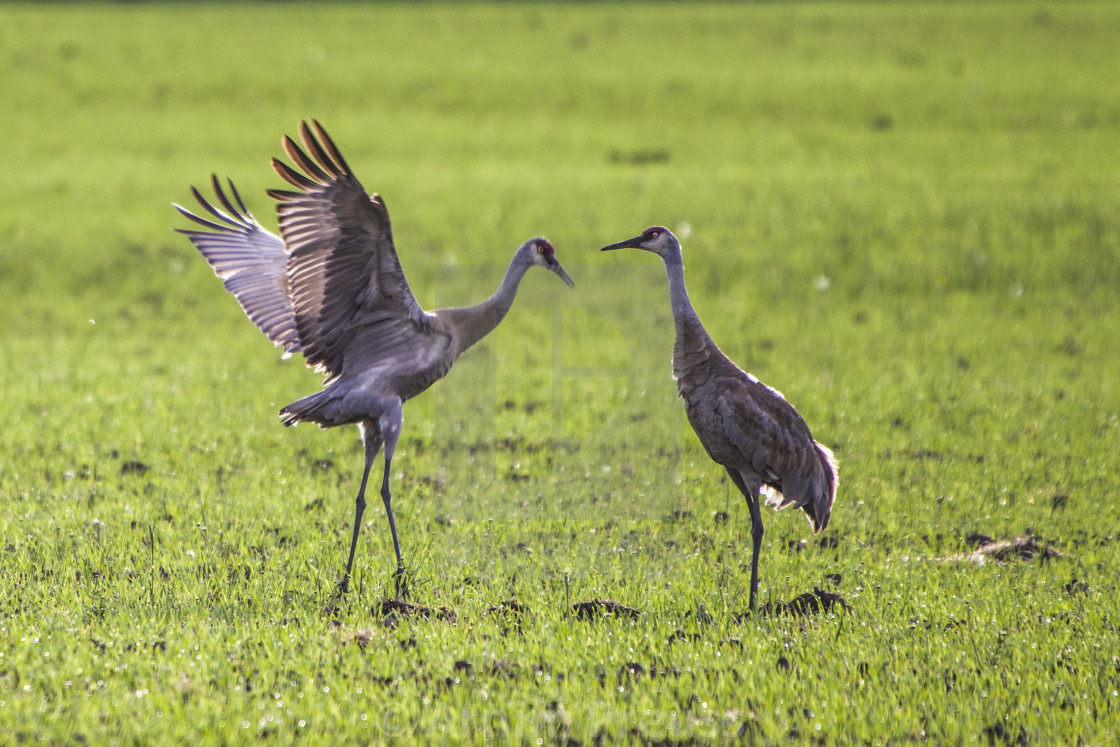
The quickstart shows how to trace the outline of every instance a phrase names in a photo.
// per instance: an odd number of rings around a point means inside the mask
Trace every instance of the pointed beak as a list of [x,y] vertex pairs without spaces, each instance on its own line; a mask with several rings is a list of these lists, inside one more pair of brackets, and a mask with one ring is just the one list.
[[641,245],[642,236],[636,236],[636,237],[603,247],[600,251],[607,251],[626,248],[641,248],[640,243]]
[[574,288],[575,286],[574,282],[560,264],[559,262],[554,261],[548,265],[548,268],[560,277],[569,287]]

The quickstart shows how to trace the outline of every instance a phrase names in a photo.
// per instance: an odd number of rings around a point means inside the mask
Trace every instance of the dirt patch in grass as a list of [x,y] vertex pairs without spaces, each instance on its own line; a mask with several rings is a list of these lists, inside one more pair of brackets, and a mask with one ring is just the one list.
[[779,602],[768,605],[770,610],[764,610],[764,614],[768,614],[772,616],[807,616],[831,611],[836,607],[851,612],[851,607],[841,594],[825,591],[819,588],[814,588],[813,592],[806,592],[784,604]]
[[1040,542],[1035,537],[1027,536],[1006,540],[996,540],[986,535],[974,534],[966,538],[966,542],[977,544],[976,550],[939,559],[943,561],[956,563],[971,562],[981,566],[989,561],[1000,563],[1006,563],[1018,560],[1029,560],[1039,556],[1044,560],[1062,557],[1062,553],[1053,547]]
[[527,605],[513,598],[491,606],[487,609],[487,613],[493,615],[504,615],[520,617],[531,613]]
[[641,611],[635,608],[629,607],[613,600],[591,600],[572,604],[572,609],[579,620],[591,620],[600,617],[627,617],[635,620],[641,615]]
[[487,608],[486,614],[502,622],[502,635],[506,635],[511,631],[518,633],[522,633],[522,623],[525,618],[532,619],[533,615],[528,606],[513,597]]
[[383,623],[392,626],[396,625],[399,619],[418,616],[426,620],[434,617],[439,620],[452,623],[456,622],[456,615],[454,611],[446,607],[430,608],[419,604],[398,599],[384,599],[371,610],[373,615],[380,618]]
[[[766,617],[804,617],[829,612],[836,608],[851,612],[852,608],[842,595],[823,590],[818,587],[811,592],[806,592],[787,602],[778,601],[765,604],[760,607],[757,614]],[[751,617],[751,612],[738,614],[733,618],[736,623],[742,623]]]
[[120,471],[120,475],[127,475],[132,474],[143,475],[149,472],[150,468],[147,464],[134,460],[132,461],[126,461],[121,464]]
[[1027,745],[1029,742],[1024,728],[1021,725],[1017,730],[999,721],[983,730],[988,745]]
[[354,643],[364,650],[373,640],[376,636],[376,632],[370,628],[363,628],[350,631],[346,633],[342,636],[343,643]]

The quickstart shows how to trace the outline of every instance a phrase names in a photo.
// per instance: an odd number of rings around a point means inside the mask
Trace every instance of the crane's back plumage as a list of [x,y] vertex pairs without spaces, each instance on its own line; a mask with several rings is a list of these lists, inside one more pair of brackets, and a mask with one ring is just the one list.
[[741,369],[722,352],[696,319],[678,326],[673,365],[679,396],[684,400],[689,421],[708,454],[717,463],[740,472],[748,486],[754,486],[766,493],[766,503],[781,508],[791,505],[804,509],[815,532],[827,528],[836,486],[836,466],[831,451],[814,440],[804,419],[782,394]]
[[755,606],[758,588],[758,564],[763,528],[758,506],[761,497],[778,508],[793,505],[804,510],[814,531],[821,531],[828,526],[837,485],[837,466],[831,450],[815,441],[804,419],[782,395],[736,365],[719,348],[702,325],[689,298],[685,284],[682,253],[678,239],[666,229],[655,225],[636,237],[604,247],[604,251],[633,247],[658,254],[665,264],[676,334],[672,369],[690,423],[709,456],[725,468],[737,488],[744,494],[751,512],[752,534],[751,608]]

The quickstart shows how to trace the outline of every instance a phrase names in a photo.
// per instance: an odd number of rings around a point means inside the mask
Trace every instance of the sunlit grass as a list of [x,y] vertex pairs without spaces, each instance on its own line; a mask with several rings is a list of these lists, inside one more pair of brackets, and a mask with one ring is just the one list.
[[[405,5],[5,5],[0,8],[0,124],[7,137],[0,194],[0,454],[0,731],[17,741],[160,743],[463,741],[729,740],[972,743],[1111,743],[1119,723],[1118,542],[1120,272],[1117,8],[1108,3],[898,3]],[[411,287],[425,307],[473,303],[493,291],[513,250],[530,235],[548,235],[578,286],[573,292],[545,273],[530,273],[509,319],[430,391],[408,405],[393,476],[394,506],[417,601],[433,614],[385,619],[379,604],[392,593],[392,549],[380,502],[370,502],[359,548],[353,594],[336,603],[362,455],[355,430],[282,429],[275,411],[320,384],[299,360],[281,361],[182,237],[172,208],[214,172],[234,178],[258,218],[273,226],[268,160],[302,117],[320,118],[366,186],[384,194]],[[851,613],[746,618],[750,527],[742,502],[690,432],[669,374],[672,330],[663,270],[655,256],[596,251],[658,222],[682,235],[692,299],[713,336],[737,362],[783,391],[840,459],[841,487],[829,531],[817,538],[794,513],[766,514],[761,601],[782,603],[816,587],[845,596]],[[1003,539],[1030,534],[1062,555],[982,565],[956,562],[977,533]],[[640,614],[587,622],[573,603],[616,599]]]

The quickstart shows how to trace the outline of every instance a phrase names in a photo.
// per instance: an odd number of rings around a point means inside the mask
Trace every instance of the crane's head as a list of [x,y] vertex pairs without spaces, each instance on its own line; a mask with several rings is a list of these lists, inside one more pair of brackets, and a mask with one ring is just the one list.
[[574,282],[555,258],[555,249],[547,239],[538,237],[527,242],[519,249],[518,254],[531,265],[539,265],[555,273],[570,287],[574,287]]
[[629,248],[637,248],[657,254],[664,260],[669,260],[680,257],[681,249],[678,239],[668,229],[661,226],[655,226],[646,229],[642,234],[633,238],[604,247],[601,251]]

